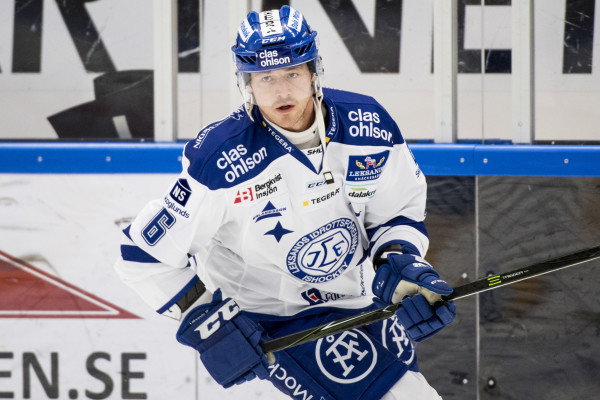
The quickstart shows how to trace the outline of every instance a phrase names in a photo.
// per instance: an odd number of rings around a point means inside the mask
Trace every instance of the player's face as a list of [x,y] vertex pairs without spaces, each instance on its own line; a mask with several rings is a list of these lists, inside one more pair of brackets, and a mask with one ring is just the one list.
[[314,79],[306,63],[291,68],[251,74],[250,89],[263,116],[269,121],[289,131],[300,132],[308,129],[314,120],[314,110],[312,96],[312,83]]

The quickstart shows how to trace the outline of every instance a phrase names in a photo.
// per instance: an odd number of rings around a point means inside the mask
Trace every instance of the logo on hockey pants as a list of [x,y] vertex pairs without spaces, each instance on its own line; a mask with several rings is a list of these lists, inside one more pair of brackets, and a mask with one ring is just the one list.
[[322,373],[330,379],[335,382],[343,384],[349,384],[357,382],[365,378],[368,374],[372,372],[377,362],[377,352],[375,346],[367,335],[358,329],[352,329],[337,335],[332,335],[318,340],[315,349],[316,360]]
[[414,359],[415,355],[414,350],[414,344],[411,342],[406,333],[403,326],[399,323],[397,318],[394,314],[394,316],[383,321],[382,326],[382,343],[384,347],[394,354],[406,364],[410,365]]

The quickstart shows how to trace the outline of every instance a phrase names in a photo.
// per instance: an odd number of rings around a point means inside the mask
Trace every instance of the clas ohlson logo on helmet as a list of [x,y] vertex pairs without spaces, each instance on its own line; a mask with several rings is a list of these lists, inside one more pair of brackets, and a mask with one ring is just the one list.
[[317,283],[329,281],[341,275],[347,268],[358,246],[358,228],[355,222],[348,218],[339,218],[324,225],[305,235],[294,244],[288,254],[286,261],[288,269],[294,276],[306,282]]
[[280,67],[291,64],[293,60],[292,52],[290,48],[284,47],[277,47],[279,48],[270,50],[268,49],[260,50],[256,52],[258,65],[262,68],[276,67]]

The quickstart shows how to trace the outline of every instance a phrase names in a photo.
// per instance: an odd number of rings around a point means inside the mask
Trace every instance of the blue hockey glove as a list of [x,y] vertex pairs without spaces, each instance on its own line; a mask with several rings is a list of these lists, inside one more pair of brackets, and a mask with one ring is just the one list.
[[387,263],[383,263],[377,270],[373,281],[372,288],[373,293],[387,303],[397,303],[407,296],[412,296],[418,293],[423,294],[431,305],[441,300],[441,296],[451,294],[453,290],[445,281],[440,278],[436,270],[423,259],[421,257],[409,254],[393,253],[387,254]]
[[217,383],[226,388],[236,384],[240,384],[258,377],[262,380],[268,376],[268,361],[259,344],[267,338],[265,331],[256,323],[240,313],[240,308],[230,297],[222,301],[221,289],[217,289],[213,295],[212,302],[194,308],[183,320],[177,332],[176,337],[179,342],[195,349],[200,353],[200,358],[207,370]]
[[406,332],[410,339],[416,342],[420,342],[431,337],[453,321],[456,315],[456,308],[453,301],[439,302],[432,306],[423,295],[419,294],[412,297],[408,297],[402,300],[402,306],[396,311],[396,315],[399,321],[404,327]]

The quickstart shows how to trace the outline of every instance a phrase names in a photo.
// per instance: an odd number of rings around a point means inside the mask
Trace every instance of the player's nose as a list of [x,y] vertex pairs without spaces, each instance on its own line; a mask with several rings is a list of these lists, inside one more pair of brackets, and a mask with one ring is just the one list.
[[293,90],[293,85],[285,79],[280,78],[276,80],[274,87],[274,93],[279,97],[287,97]]

